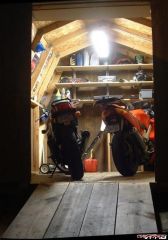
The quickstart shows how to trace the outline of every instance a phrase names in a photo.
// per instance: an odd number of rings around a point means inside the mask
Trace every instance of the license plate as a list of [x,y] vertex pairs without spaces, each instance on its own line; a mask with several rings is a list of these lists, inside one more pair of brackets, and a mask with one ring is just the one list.
[[119,131],[119,125],[117,122],[116,124],[110,125],[106,125],[105,131],[111,133],[113,133]]
[[73,118],[72,114],[63,114],[65,115],[61,115],[57,117],[58,124],[59,123],[69,124],[67,123],[71,124],[70,123],[73,119]]

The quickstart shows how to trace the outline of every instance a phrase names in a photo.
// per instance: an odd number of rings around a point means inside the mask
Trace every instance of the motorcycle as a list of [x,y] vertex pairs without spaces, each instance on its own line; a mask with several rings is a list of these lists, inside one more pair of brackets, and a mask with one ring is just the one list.
[[43,113],[40,118],[42,120],[46,119],[47,127],[45,130],[41,130],[43,134],[47,133],[47,143],[49,147],[51,155],[50,157],[54,163],[54,167],[52,164],[42,164],[40,167],[40,172],[45,173],[52,172],[52,176],[57,168],[63,173],[67,174],[71,176],[73,180],[79,180],[83,178],[84,172],[83,165],[81,157],[85,147],[90,134],[88,131],[81,131],[80,135],[77,128],[78,124],[78,119],[80,112],[76,109],[78,102],[76,101],[71,101],[70,99],[66,98],[67,99],[55,100],[51,103],[51,108],[50,112],[45,109]]
[[139,165],[150,166],[154,166],[155,153],[154,148],[154,113],[152,105],[146,101],[140,101],[132,103],[128,103],[122,99],[122,96],[115,97],[103,96],[98,96],[94,98],[96,100],[95,105],[100,105],[102,114],[101,112],[102,121],[100,130],[95,138],[91,144],[88,148],[83,154],[82,158],[84,159],[103,133],[111,133],[113,137],[112,138],[111,147],[113,159],[116,167],[119,172],[124,176],[133,176],[137,171]]

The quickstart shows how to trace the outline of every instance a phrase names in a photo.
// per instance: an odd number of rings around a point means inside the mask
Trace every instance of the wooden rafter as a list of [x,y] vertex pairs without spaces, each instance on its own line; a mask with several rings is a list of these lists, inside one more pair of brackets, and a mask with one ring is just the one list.
[[37,78],[36,79],[35,84],[33,86],[31,93],[31,97],[35,97],[41,86],[43,81],[43,78],[49,67],[52,61],[52,60],[55,56],[55,54],[54,54],[52,49],[50,49],[49,53],[46,59],[44,65],[43,63],[43,67],[42,67],[40,72]]
[[126,32],[118,29],[111,28],[109,32],[110,36],[111,34],[111,39],[112,41],[131,48],[135,50],[137,50],[146,54],[151,55],[152,55],[152,41],[149,41],[144,39],[140,37]]
[[32,72],[31,81],[31,90],[32,90],[36,80],[40,73],[42,69],[49,54],[49,51],[47,50],[43,52],[39,61],[39,62],[36,67],[33,73]]
[[124,31],[128,33],[130,33],[143,38],[149,40],[153,39],[152,38],[152,31],[151,27],[145,26],[143,24],[137,23],[128,19],[121,18],[111,19],[112,26]]
[[45,38],[48,42],[52,44],[52,42],[59,38],[76,31],[83,28],[84,26],[85,28],[85,22],[81,20],[75,20],[77,21],[73,21],[62,26],[46,34],[45,33]]
[[137,18],[130,18],[128,19],[137,23],[143,24],[145,26],[152,27],[152,24],[151,19],[139,17]]
[[59,21],[52,23],[49,25],[43,27],[38,30],[36,35],[33,41],[32,45],[32,49],[34,50],[38,42],[40,42],[41,39],[43,35],[47,33],[63,26],[70,22],[71,21]]
[[59,61],[59,58],[54,57],[52,63],[50,65],[48,70],[44,76],[42,84],[38,92],[37,96],[39,101],[41,100],[42,96],[43,96],[45,91],[46,91],[47,87],[51,80],[54,73],[56,67]]
[[67,42],[62,45],[62,44],[59,46],[55,47],[55,51],[59,52],[59,57],[61,58],[66,56],[72,53],[80,50],[87,47],[92,44],[91,43],[89,39],[88,40],[88,36],[87,32],[85,33],[84,33],[72,40]]

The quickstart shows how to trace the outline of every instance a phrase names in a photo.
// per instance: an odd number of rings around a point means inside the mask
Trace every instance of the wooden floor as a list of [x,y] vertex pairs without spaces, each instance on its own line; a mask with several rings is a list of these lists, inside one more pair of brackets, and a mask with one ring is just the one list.
[[[155,182],[155,179],[154,172],[148,171],[143,171],[145,172],[140,171],[136,173],[136,175],[129,177],[124,177],[118,172],[85,172],[82,182],[108,182],[119,183],[123,182],[127,183],[131,182],[138,183],[143,182],[141,183],[147,182],[145,183]],[[32,184],[51,183],[60,182],[67,182],[71,181],[71,179],[69,175],[66,175],[62,173],[57,172],[51,178],[51,174],[32,174],[31,181]]]
[[24,206],[14,220],[9,226],[1,238],[30,239],[75,237],[90,236],[120,235],[125,234],[152,233],[157,233],[157,229],[150,188],[148,182],[99,182],[57,182],[53,183],[39,184]]

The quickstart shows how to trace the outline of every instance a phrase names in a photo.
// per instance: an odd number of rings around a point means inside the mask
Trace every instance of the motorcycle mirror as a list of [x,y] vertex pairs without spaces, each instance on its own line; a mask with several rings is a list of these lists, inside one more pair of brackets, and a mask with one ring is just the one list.
[[100,130],[101,131],[103,132],[105,130],[106,126],[106,125],[102,119]]

